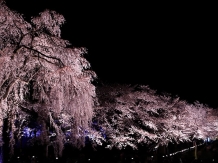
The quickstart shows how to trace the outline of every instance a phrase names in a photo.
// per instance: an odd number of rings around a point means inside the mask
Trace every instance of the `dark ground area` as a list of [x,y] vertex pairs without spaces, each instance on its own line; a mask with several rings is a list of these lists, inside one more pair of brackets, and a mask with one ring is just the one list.
[[[49,154],[48,159],[42,156],[43,150],[36,150],[30,149],[27,151],[23,151],[24,154],[21,153],[16,155],[13,159],[7,159],[8,163],[51,163],[218,163],[218,140],[211,142],[207,143],[203,143],[202,145],[197,146],[197,159],[195,159],[195,149],[192,143],[171,146],[159,148],[158,150],[149,152],[146,147],[142,147],[138,150],[127,149],[123,150],[113,149],[112,150],[101,148],[101,147],[96,150],[91,150],[91,148],[85,148],[81,150],[74,149],[71,147],[66,147],[62,158],[55,157],[53,154]],[[188,149],[182,152],[180,151],[184,149]],[[173,155],[176,151],[177,153]],[[35,153],[35,155],[32,154]]]

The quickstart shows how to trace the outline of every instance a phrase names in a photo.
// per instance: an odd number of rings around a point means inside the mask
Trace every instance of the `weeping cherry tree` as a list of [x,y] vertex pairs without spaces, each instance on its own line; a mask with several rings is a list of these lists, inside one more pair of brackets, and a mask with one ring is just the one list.
[[[3,0],[0,4],[0,96],[0,137],[2,145],[2,127],[7,124],[7,133],[10,134],[9,146],[11,147],[11,154],[13,154],[13,147],[15,143],[15,138],[19,140],[22,135],[22,131],[32,119],[40,128],[40,135],[37,137],[44,146],[53,146],[56,154],[61,155],[65,142],[72,143],[75,147],[80,147],[84,146],[84,130],[89,129],[92,116],[95,97],[95,87],[91,82],[96,76],[94,72],[90,70],[90,63],[82,56],[88,51],[84,48],[71,48],[68,41],[61,39],[61,26],[65,21],[64,17],[54,11],[46,10],[40,13],[38,17],[31,18],[31,22],[25,21],[21,14],[11,10],[7,7]],[[51,134],[53,138],[51,142]]]

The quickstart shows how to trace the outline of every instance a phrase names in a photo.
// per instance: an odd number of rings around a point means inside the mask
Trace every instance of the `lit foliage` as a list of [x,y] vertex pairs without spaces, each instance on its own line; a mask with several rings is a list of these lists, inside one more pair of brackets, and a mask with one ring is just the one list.
[[97,94],[99,101],[99,105],[97,109],[95,109],[95,114],[94,118],[106,133],[108,148],[116,147],[120,149],[130,146],[136,150],[139,144],[150,144],[154,147],[157,147],[161,145],[167,145],[169,142],[174,143],[179,143],[187,141],[192,141],[195,139],[200,139],[204,140],[208,137],[215,138],[217,135],[217,121],[214,116],[213,119],[210,114],[214,114],[214,110],[197,102],[193,104],[190,104],[185,101],[165,95],[157,95],[155,91],[146,86],[114,85],[105,85],[97,88]]
[[[47,146],[52,145],[56,153],[60,155],[66,142],[78,147],[84,146],[85,136],[87,136],[92,140],[94,144],[101,145],[105,140],[109,148],[116,147],[120,149],[129,146],[135,149],[139,144],[166,145],[170,142],[174,143],[178,143],[195,139],[204,139],[207,137],[215,138],[217,136],[218,128],[217,112],[199,103],[189,104],[184,101],[164,95],[157,95],[155,91],[146,86],[137,86],[119,85],[103,86],[98,88],[98,95],[99,105],[95,108],[93,117],[93,111],[95,100],[95,88],[91,83],[95,73],[89,70],[90,65],[82,55],[87,52],[85,48],[68,48],[69,42],[60,38],[61,36],[60,26],[65,22],[64,17],[53,11],[47,10],[41,13],[38,17],[32,18],[31,22],[26,22],[21,15],[11,10],[2,2],[0,2],[0,107],[0,127],[2,127],[4,118],[8,120],[8,133],[11,133],[10,140],[11,152],[13,152],[13,146],[15,142],[15,138],[20,138],[25,135],[29,137],[33,136],[35,140]],[[92,118],[94,122],[90,129],[90,123]],[[0,142],[2,135],[2,128],[0,131]],[[34,122],[34,126],[30,124]]]
[[[8,130],[11,134],[10,140],[10,144],[13,154],[13,146],[15,142],[15,137],[20,138],[23,128],[27,126],[34,114],[36,115],[34,118],[40,127],[41,133],[38,139],[40,139],[42,144],[51,145],[57,150],[56,154],[61,154],[66,141],[66,132],[70,131],[69,142],[78,147],[84,146],[84,136],[83,131],[89,128],[91,119],[93,114],[93,110],[95,94],[95,87],[90,83],[95,76],[95,73],[89,69],[90,65],[83,55],[87,52],[85,48],[69,48],[70,43],[68,41],[61,39],[61,32],[60,28],[65,20],[63,16],[53,11],[47,10],[39,14],[38,17],[32,18],[31,22],[26,22],[21,15],[9,9],[3,1],[0,4],[0,92],[0,126],[3,127],[3,119],[8,119]],[[51,141],[49,138],[49,132],[55,133],[56,137]],[[0,130],[0,138],[3,135]]]

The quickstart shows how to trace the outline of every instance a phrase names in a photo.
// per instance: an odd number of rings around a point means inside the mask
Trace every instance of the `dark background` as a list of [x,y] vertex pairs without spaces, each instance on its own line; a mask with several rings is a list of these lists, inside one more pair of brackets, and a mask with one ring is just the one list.
[[148,85],[159,93],[166,92],[192,103],[198,101],[211,107],[216,108],[218,107],[217,93],[218,89],[217,68],[217,18],[212,4],[186,3],[155,3],[151,4],[145,3],[121,3],[83,2],[44,0],[6,0],[6,4],[12,9],[24,15],[25,19],[29,20],[31,16],[35,16],[40,12],[47,8],[56,11],[65,17],[66,22],[62,27],[62,38],[69,40],[73,46],[80,47],[88,47],[88,53],[85,57],[90,61],[93,70],[98,74],[98,82],[109,83],[141,84]]

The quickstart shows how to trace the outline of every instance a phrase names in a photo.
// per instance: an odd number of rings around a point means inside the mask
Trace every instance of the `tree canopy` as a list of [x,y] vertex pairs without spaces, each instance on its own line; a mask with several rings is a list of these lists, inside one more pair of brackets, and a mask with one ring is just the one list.
[[114,85],[104,85],[100,87],[97,87],[97,94],[99,101],[99,105],[95,112],[95,120],[99,126],[101,126],[103,131],[106,133],[108,148],[116,147],[121,149],[130,146],[136,149],[139,144],[150,144],[154,147],[165,145],[169,143],[178,143],[192,141],[196,139],[204,140],[208,137],[215,139],[217,135],[217,121],[214,117],[218,116],[215,110],[197,102],[190,104],[183,100],[181,100],[177,97],[173,97],[169,95],[158,95],[155,91],[150,89],[149,86],[137,85],[133,86],[129,85],[122,85],[116,84]]
[[[64,142],[68,141],[77,147],[84,146],[84,137],[83,130],[89,128],[93,112],[95,93],[95,87],[91,82],[96,75],[90,68],[90,63],[82,56],[88,51],[84,48],[76,48],[70,47],[70,43],[66,40],[61,39],[61,26],[65,21],[64,17],[54,11],[46,10],[40,13],[38,17],[31,18],[31,22],[25,21],[21,14],[11,10],[6,6],[4,2],[1,2],[0,7],[0,97],[0,125],[2,128],[4,119],[8,120],[9,127],[8,132],[11,132],[10,143],[12,148],[15,141],[13,137],[22,137],[21,131],[23,127],[27,126],[35,114],[35,120],[40,127],[41,132],[40,137],[42,143],[54,146],[60,155],[62,151]],[[49,134],[53,132],[56,134],[54,141],[49,141]],[[66,141],[66,132],[70,130],[70,135]],[[0,137],[3,136],[1,131]]]
[[[34,134],[32,141],[47,146],[53,146],[56,155],[61,155],[65,143],[69,143],[79,148],[85,146],[85,137],[87,136],[93,141],[92,143],[100,145],[105,142],[110,149],[114,147],[121,149],[129,146],[136,149],[139,144],[152,144],[154,148],[163,145],[167,145],[169,142],[176,143],[198,139],[204,139],[208,137],[216,138],[218,130],[217,111],[198,102],[190,104],[183,100],[166,95],[159,95],[147,86],[139,85],[106,85],[95,87],[92,82],[96,75],[90,68],[90,63],[82,56],[87,53],[87,49],[82,47],[78,48],[72,47],[68,40],[61,39],[61,26],[65,21],[63,16],[54,11],[46,10],[40,13],[38,17],[33,17],[30,22],[27,22],[22,15],[8,8],[2,0],[0,3],[0,113],[0,144],[2,146],[3,126],[9,126],[6,131],[10,138],[9,143],[11,150],[11,154],[13,154],[13,147],[16,141],[19,141],[24,134],[26,128],[30,128]],[[37,137],[37,132],[40,132]]]

